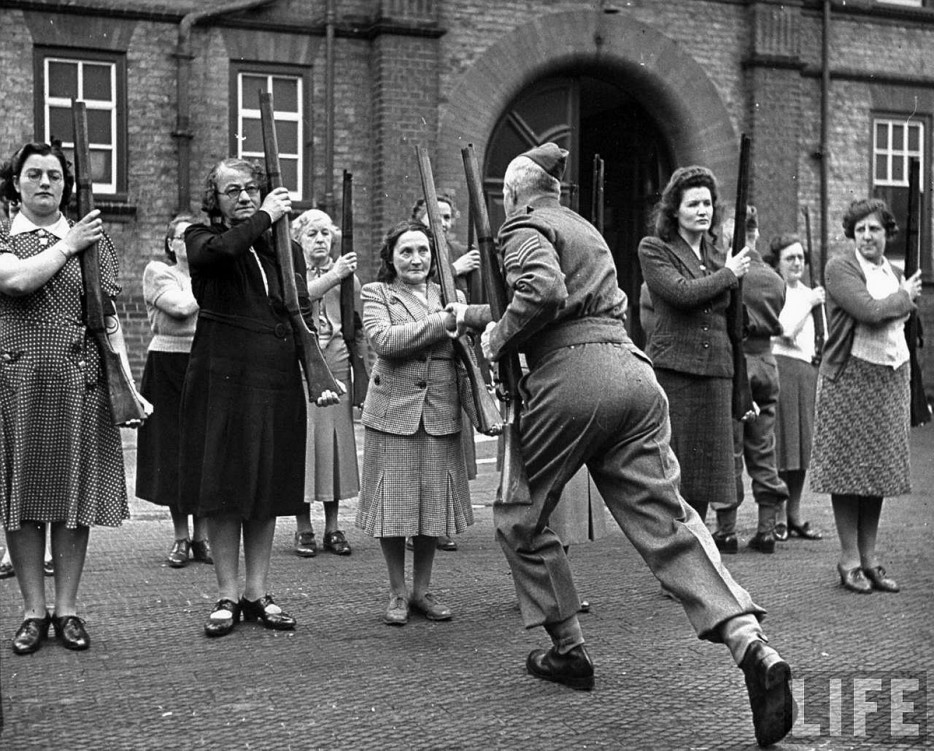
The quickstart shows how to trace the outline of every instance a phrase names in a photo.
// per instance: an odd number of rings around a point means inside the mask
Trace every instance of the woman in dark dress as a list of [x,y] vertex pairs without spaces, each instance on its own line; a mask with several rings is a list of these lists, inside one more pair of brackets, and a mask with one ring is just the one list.
[[[711,232],[717,224],[718,187],[713,174],[704,167],[693,166],[675,170],[656,208],[656,235],[642,239],[638,251],[643,273],[654,307],[657,321],[646,351],[653,361],[658,381],[668,396],[672,435],[671,444],[681,466],[681,493],[704,520],[709,502],[735,503],[731,398],[733,368],[726,313],[730,291],[749,268],[747,250],[727,259],[715,246]],[[714,538],[722,552],[737,553],[736,535]]]
[[[292,209],[287,189],[277,187],[260,200],[266,177],[259,166],[239,159],[224,159],[213,168],[206,179],[202,205],[212,224],[190,226],[185,233],[193,289],[200,311],[182,397],[183,422],[180,445],[180,502],[182,511],[206,517],[220,596],[204,628],[207,636],[224,636],[241,620],[259,620],[267,629],[294,629],[296,621],[275,604],[266,588],[276,517],[295,515],[303,510],[306,409],[295,338],[284,303],[281,273],[269,231],[273,223]],[[314,327],[305,283],[305,262],[299,245],[291,244],[300,304],[308,327]],[[245,586],[240,597],[238,570],[241,532],[245,565]],[[327,391],[316,399],[319,405],[336,403],[338,395]]]

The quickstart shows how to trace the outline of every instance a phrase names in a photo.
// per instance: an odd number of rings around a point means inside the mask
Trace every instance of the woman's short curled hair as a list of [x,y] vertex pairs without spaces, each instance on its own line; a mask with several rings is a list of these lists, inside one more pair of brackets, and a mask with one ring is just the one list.
[[59,141],[55,140],[50,144],[39,142],[31,142],[24,145],[6,162],[0,168],[0,194],[10,202],[21,202],[19,192],[14,185],[14,178],[20,177],[24,164],[30,156],[54,156],[60,162],[64,179],[62,197],[59,207],[60,211],[65,209],[72,195],[75,181],[72,166],[65,156]]
[[203,187],[201,209],[212,218],[218,218],[221,214],[217,200],[217,174],[221,168],[225,168],[238,171],[248,172],[252,178],[259,186],[263,195],[267,193],[267,180],[265,170],[261,164],[238,158],[225,158],[215,164],[206,177]]
[[[412,208],[410,216],[410,221],[423,221],[426,213],[426,203],[424,198],[418,198]],[[452,196],[447,193],[437,194],[437,198],[439,202],[447,203],[451,207],[452,218],[456,220],[460,215],[457,209]]]
[[[771,237],[767,251],[763,256],[763,260],[777,270],[781,259],[781,251],[796,243],[803,245],[801,237],[794,233],[782,233]],[[806,265],[809,257],[805,253],[805,263]]]
[[710,224],[711,228],[716,227],[719,219],[718,212],[718,185],[715,176],[708,168],[694,165],[677,169],[672,175],[655,208],[655,232],[658,237],[669,242],[677,236],[678,230],[677,214],[685,192],[692,188],[706,188],[710,191],[713,207],[713,211]]
[[199,221],[192,215],[187,213],[183,213],[177,215],[171,219],[167,226],[164,241],[164,248],[165,254],[169,261],[174,264],[177,263],[176,253],[172,250],[171,241],[176,235],[177,229],[180,224],[195,224]]
[[843,218],[842,222],[845,238],[854,239],[855,225],[864,218],[873,214],[877,214],[885,231],[886,238],[890,240],[895,237],[899,229],[895,218],[884,200],[872,198],[856,199],[851,202]]
[[434,275],[436,264],[436,257],[433,239],[427,226],[418,221],[410,220],[403,220],[390,228],[385,235],[379,251],[380,264],[377,274],[377,280],[384,283],[391,283],[396,279],[397,275],[392,259],[396,245],[403,234],[410,231],[416,231],[425,235],[431,252],[431,258],[429,272],[429,279]]
[[327,224],[335,241],[340,238],[340,230],[334,223],[331,217],[324,211],[317,209],[311,209],[305,211],[291,222],[291,231],[292,239],[300,243],[303,235],[312,224],[321,222]]

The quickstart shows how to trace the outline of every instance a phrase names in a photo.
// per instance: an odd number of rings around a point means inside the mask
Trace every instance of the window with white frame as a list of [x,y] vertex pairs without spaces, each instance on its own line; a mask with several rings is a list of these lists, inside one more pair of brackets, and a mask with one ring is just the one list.
[[289,190],[294,202],[306,201],[308,174],[305,143],[305,81],[303,76],[277,72],[241,70],[236,72],[236,95],[237,99],[236,120],[233,141],[237,145],[232,154],[241,158],[263,162],[264,156],[259,101],[259,94],[269,92],[273,94],[273,106],[283,183]]
[[878,187],[908,187],[908,167],[910,158],[921,160],[921,185],[924,185],[924,128],[922,122],[915,120],[887,118],[874,118],[874,142],[873,149],[874,171],[874,185]]
[[116,194],[126,189],[121,156],[121,132],[120,121],[121,91],[118,60],[111,58],[87,58],[63,54],[48,53],[41,56],[42,91],[41,140],[59,139],[68,157],[73,160],[74,136],[72,117],[72,102],[78,100],[86,102],[88,123],[88,134],[93,185],[95,192],[103,194]]

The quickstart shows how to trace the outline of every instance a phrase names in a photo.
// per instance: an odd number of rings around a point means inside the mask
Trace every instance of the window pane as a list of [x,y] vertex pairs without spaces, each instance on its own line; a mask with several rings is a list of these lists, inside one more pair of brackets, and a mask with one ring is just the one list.
[[242,96],[241,109],[259,109],[259,93],[265,93],[267,90],[267,78],[263,76],[242,75]]
[[67,108],[55,107],[49,107],[49,137],[53,139],[58,139],[65,142],[73,142],[74,138],[72,115],[71,110]]
[[904,160],[899,156],[895,156],[892,161],[892,172],[891,179],[895,182],[900,182],[906,180],[904,169]]
[[91,143],[112,145],[113,143],[111,124],[111,115],[110,111],[102,110],[87,110],[88,132],[88,138]]
[[240,146],[240,152],[263,152],[263,145],[261,125],[261,120],[249,118],[243,118]]
[[274,106],[277,111],[299,112],[298,103],[298,81],[295,79],[275,77],[273,80],[273,86]]
[[887,161],[885,155],[877,155],[875,161],[875,181],[882,181],[887,179]]
[[882,122],[876,124],[876,150],[885,150],[888,146],[888,127],[886,123],[880,123]]
[[112,180],[111,175],[112,155],[111,151],[91,150],[90,159],[91,157],[92,181],[95,183],[111,183]]
[[111,80],[111,65],[87,64],[83,65],[83,95],[86,100],[112,101]]
[[298,123],[276,120],[276,126],[277,138],[280,152],[290,154],[298,154]]
[[294,192],[299,188],[297,179],[298,167],[297,159],[285,158],[280,157],[280,168],[284,186]]
[[904,147],[904,125],[900,124],[892,124],[892,147],[894,151],[901,151]]
[[908,130],[908,150],[917,153],[919,150],[919,145],[921,128],[919,124],[916,126],[910,126]]
[[76,63],[49,61],[48,66],[48,79],[49,95],[53,97],[77,98],[78,94],[78,71]]

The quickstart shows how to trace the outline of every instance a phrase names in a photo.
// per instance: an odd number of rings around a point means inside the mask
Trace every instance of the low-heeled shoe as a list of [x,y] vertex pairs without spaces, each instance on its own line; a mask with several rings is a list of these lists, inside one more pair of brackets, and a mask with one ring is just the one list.
[[448,607],[443,605],[436,600],[432,594],[428,593],[417,599],[413,598],[408,602],[411,609],[421,613],[429,620],[438,621],[450,620],[452,617],[452,611]]
[[192,561],[208,564],[213,564],[213,557],[211,552],[209,543],[207,539],[201,540],[192,540],[190,548]]
[[800,524],[796,524],[789,521],[788,525],[789,535],[811,540],[820,540],[824,538],[821,532],[811,527],[810,522],[804,522]]
[[47,612],[44,618],[25,618],[14,636],[12,642],[12,651],[18,655],[24,655],[32,653],[39,649],[42,642],[48,637],[48,633],[51,622],[51,617]]
[[90,646],[90,639],[84,626],[84,621],[76,615],[68,615],[64,616],[52,616],[52,621],[56,634],[65,648],[72,650],[79,651],[87,650]]
[[8,578],[15,576],[15,572],[14,567],[11,561],[4,561],[0,563],[0,579]]
[[317,556],[317,543],[315,534],[312,530],[311,532],[295,532],[294,537],[294,552],[298,557],[309,558]]
[[770,532],[766,533],[758,533],[748,541],[748,547],[759,552],[766,554],[773,554],[775,551],[775,536]]
[[768,746],[776,743],[786,736],[793,726],[795,706],[790,687],[791,673],[790,667],[775,650],[761,641],[754,641],[748,648],[740,666],[743,671],[753,717],[755,735],[757,743],[761,746]]
[[396,625],[400,626],[404,625],[408,622],[409,614],[409,605],[408,601],[404,596],[400,595],[391,594],[389,604],[383,618],[384,623],[391,625]]
[[872,588],[884,592],[899,592],[900,588],[896,581],[886,576],[886,572],[882,565],[870,568],[863,568],[862,570],[865,576],[869,581]]
[[325,533],[323,541],[323,546],[324,550],[339,555],[344,556],[351,555],[352,549],[343,532],[339,530]]
[[862,594],[870,594],[873,588],[870,582],[866,577],[861,568],[857,566],[850,569],[844,569],[839,563],[837,567],[841,580],[841,584],[845,589]]
[[275,604],[271,595],[267,594],[255,601],[251,601],[241,598],[240,603],[240,611],[244,621],[260,621],[265,628],[277,630],[291,630],[295,628],[296,620],[282,610]]
[[458,549],[457,543],[447,535],[441,535],[437,538],[436,545],[437,549],[450,552],[459,550]]
[[538,678],[562,684],[577,690],[592,690],[594,686],[594,669],[593,664],[583,644],[573,647],[567,654],[559,654],[554,647],[547,650],[541,649],[533,650],[527,657],[526,665],[528,673]]
[[230,633],[241,617],[240,606],[235,602],[229,599],[222,599],[217,602],[212,610],[212,614],[222,611],[227,611],[230,615],[223,618],[217,618],[209,617],[204,626],[205,634],[210,637],[217,637],[224,636]]
[[188,562],[190,553],[190,548],[191,544],[189,539],[176,539],[167,557],[167,562],[170,567],[177,568],[181,568],[186,566]]
[[781,523],[777,523],[774,528],[773,535],[777,542],[786,542],[789,538],[788,525]]
[[731,533],[720,534],[716,532],[713,536],[714,541],[721,554],[736,554],[738,551],[738,540],[735,534]]

